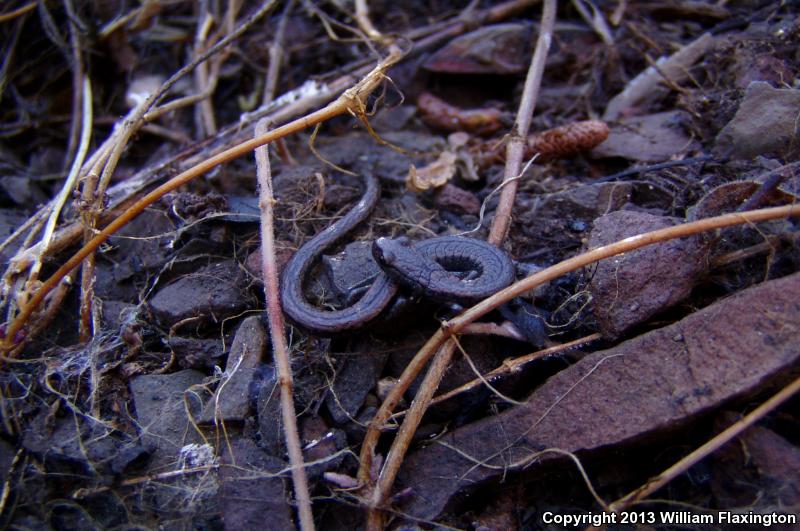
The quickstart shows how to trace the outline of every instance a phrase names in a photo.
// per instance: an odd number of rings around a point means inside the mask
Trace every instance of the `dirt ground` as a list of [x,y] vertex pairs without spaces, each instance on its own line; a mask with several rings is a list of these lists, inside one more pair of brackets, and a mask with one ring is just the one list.
[[[0,5],[0,256],[3,260],[0,395],[0,525],[9,529],[588,529],[762,529],[800,529],[800,401],[800,257],[797,198],[800,191],[800,3],[752,0],[559,2],[553,24],[542,2],[281,2],[18,0]],[[373,259],[374,239],[405,236],[412,241],[456,235],[490,241],[512,258],[517,283],[480,303],[430,301],[428,290],[404,288],[376,318],[340,333],[321,333],[281,315],[275,281],[299,248],[354,208],[364,193],[367,175],[378,177],[381,193],[374,211],[324,254],[301,282],[306,300],[326,310],[351,306],[382,271]],[[269,164],[256,161],[254,137],[269,136]],[[466,284],[475,271],[449,272]]]

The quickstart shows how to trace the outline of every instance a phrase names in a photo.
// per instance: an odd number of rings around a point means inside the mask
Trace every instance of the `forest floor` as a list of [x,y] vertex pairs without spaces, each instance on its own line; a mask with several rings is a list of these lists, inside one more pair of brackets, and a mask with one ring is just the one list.
[[[796,529],[800,503],[800,370],[800,257],[797,198],[800,191],[800,8],[795,1],[560,2],[553,22],[542,16],[542,2],[287,2],[65,2],[5,2],[0,13],[0,220],[4,322],[0,412],[0,527],[14,529],[310,529],[394,528],[411,529],[722,528],[741,521],[748,528]],[[401,291],[390,307],[355,329],[319,333],[266,306],[276,278],[299,248],[357,205],[370,175],[378,178],[381,194],[372,215],[325,254],[300,282],[310,303],[326,309],[347,307],[380,271],[372,257],[375,238],[404,236],[412,241],[457,234],[490,241],[513,259],[516,283],[477,305],[425,300],[426,288]],[[269,163],[252,154],[269,137]],[[305,117],[288,136],[278,127]],[[305,475],[291,466],[303,457]]]

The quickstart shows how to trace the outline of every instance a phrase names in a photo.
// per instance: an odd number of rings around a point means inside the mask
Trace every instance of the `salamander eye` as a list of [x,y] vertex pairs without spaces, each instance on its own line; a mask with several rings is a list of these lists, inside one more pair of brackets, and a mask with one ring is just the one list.
[[399,244],[405,246],[410,246],[410,240],[405,236],[400,236],[394,239]]
[[391,265],[396,262],[397,257],[394,252],[388,249],[382,249],[382,261],[387,265]]
[[372,251],[375,260],[380,264],[388,265],[392,263],[396,260],[396,254],[390,249],[394,241],[384,237],[380,237],[373,242]]

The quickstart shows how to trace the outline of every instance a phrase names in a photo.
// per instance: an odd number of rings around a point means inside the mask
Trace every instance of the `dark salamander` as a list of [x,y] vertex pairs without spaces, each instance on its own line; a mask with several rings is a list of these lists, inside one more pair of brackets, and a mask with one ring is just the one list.
[[[308,302],[303,293],[304,281],[325,250],[343,237],[369,216],[380,196],[380,186],[376,176],[368,175],[364,194],[357,204],[344,216],[310,240],[295,253],[284,269],[281,281],[281,298],[284,311],[293,322],[310,331],[328,335],[350,331],[363,326],[378,316],[389,303],[398,289],[396,282],[410,289],[416,294],[442,302],[472,303],[487,297],[509,285],[514,279],[514,266],[505,252],[490,244],[476,239],[454,236],[441,237],[410,243],[404,238],[394,239],[380,238],[373,243],[373,255],[384,270],[356,303],[340,310],[324,310]],[[465,277],[456,273],[469,273]]]

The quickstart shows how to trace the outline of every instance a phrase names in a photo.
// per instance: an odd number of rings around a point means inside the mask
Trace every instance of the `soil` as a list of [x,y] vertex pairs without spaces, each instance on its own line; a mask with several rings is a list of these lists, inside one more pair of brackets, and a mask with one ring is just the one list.
[[[132,203],[168,179],[253,136],[255,122],[266,115],[276,126],[324,106],[320,86],[347,88],[390,51],[386,43],[367,43],[349,2],[278,3],[264,14],[249,0],[237,11],[223,2],[19,2],[0,6],[0,224],[5,345],[0,374],[0,527],[12,529],[287,529],[299,526],[280,401],[280,380],[267,321],[255,157],[250,153],[216,167],[150,205],[98,248],[87,281],[75,272],[48,296],[16,334],[8,333],[20,308],[92,236]],[[784,217],[693,234],[612,257],[563,275],[484,316],[480,333],[460,335],[455,357],[428,407],[383,508],[390,529],[585,529],[615,501],[649,482],[790,384],[800,375],[800,253],[797,218]],[[520,280],[591,249],[644,233],[724,214],[797,203],[800,188],[800,4],[751,0],[674,2],[561,2],[521,164],[538,155],[519,179],[509,231],[500,246],[514,259]],[[539,33],[541,5],[523,5],[491,21],[476,16],[502,4],[478,2],[477,12],[465,13],[466,2],[368,2],[371,21],[407,53],[367,102],[369,129],[357,115],[345,114],[270,144],[277,268],[281,268],[299,247],[351,208],[362,195],[364,173],[379,177],[382,196],[371,218],[325,255],[306,283],[306,296],[322,307],[352,304],[378,270],[369,243],[380,236],[420,239],[465,233],[485,239],[498,208],[508,144]],[[364,433],[390,390],[427,339],[463,308],[404,293],[379,318],[356,332],[323,337],[288,323],[294,402],[317,528],[364,529],[368,497],[356,477]],[[713,516],[713,528],[727,528],[722,514],[756,515],[800,516],[800,401],[790,396],[752,426],[633,506],[640,528],[705,530],[688,520],[677,526],[664,515]],[[208,91],[209,96],[169,110],[141,127],[130,120],[130,110],[188,63],[210,50],[210,60],[174,82],[159,104]],[[133,126],[106,188],[91,188],[90,167],[107,139]],[[71,184],[47,248],[47,205],[61,193],[76,156],[89,161]],[[283,44],[273,104],[266,103],[271,42]],[[91,97],[91,136],[81,148],[81,123],[88,115],[80,95]],[[378,462],[388,453],[396,430],[386,428],[377,445]],[[418,375],[395,411],[410,407],[423,382]],[[552,515],[586,517],[575,527]],[[241,26],[227,47],[212,47]],[[618,516],[608,529],[629,529]]]

